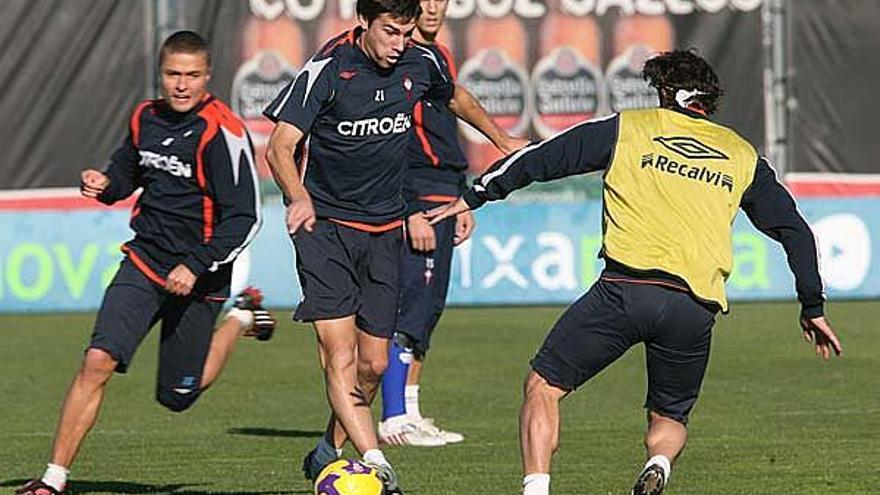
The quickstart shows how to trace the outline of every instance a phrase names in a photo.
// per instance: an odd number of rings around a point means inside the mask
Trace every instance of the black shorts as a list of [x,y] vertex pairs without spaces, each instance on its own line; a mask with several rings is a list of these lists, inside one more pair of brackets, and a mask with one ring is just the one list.
[[400,288],[399,271],[399,261],[403,230],[399,228],[380,233],[370,233],[319,218],[311,233],[303,231],[292,237],[296,253],[296,265],[304,297],[295,311],[294,317],[297,321],[310,322],[339,318],[356,314],[356,323],[359,328],[375,336],[390,338],[396,327]]
[[150,330],[157,322],[161,321],[161,334],[158,383],[159,395],[170,390],[175,390],[186,395],[189,402],[198,396],[202,373],[213,333],[215,321],[222,307],[222,301],[228,292],[228,288],[217,293],[205,294],[198,281],[191,297],[178,297],[172,295],[143,275],[127,257],[122,262],[118,271],[105,293],[97,318],[89,347],[105,350],[118,362],[117,371],[122,373],[126,372],[139,345]]
[[412,344],[417,354],[424,355],[430,345],[430,338],[445,307],[449,284],[456,219],[449,218],[434,226],[436,249],[426,253],[413,250],[409,242],[404,242],[401,251],[401,284],[400,311],[398,325],[398,331],[406,334],[412,338]]
[[712,328],[715,321],[715,309],[696,300],[686,291],[653,284],[607,281],[605,273],[594,286],[568,309],[554,326],[531,364],[534,370],[551,384],[567,391],[575,389],[615,361],[636,343],[645,342],[648,386],[645,408],[686,424],[690,412],[697,399],[708,362]]

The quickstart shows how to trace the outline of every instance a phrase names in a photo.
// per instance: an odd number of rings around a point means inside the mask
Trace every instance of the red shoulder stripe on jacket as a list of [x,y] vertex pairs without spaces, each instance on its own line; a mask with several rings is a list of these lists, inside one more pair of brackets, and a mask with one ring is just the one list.
[[142,113],[146,108],[154,104],[154,100],[146,100],[137,105],[130,118],[130,130],[132,138],[132,141],[135,147],[139,147],[140,129],[140,121]]

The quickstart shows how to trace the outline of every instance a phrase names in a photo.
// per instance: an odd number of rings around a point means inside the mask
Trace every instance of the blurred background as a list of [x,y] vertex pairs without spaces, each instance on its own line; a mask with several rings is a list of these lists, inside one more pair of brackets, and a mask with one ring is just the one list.
[[[460,83],[477,96],[501,126],[522,137],[545,139],[579,121],[624,109],[657,106],[655,94],[640,77],[641,66],[654,52],[693,47],[715,67],[726,90],[716,120],[736,129],[770,159],[799,202],[818,238],[827,293],[834,298],[874,298],[880,295],[880,266],[874,259],[880,224],[880,191],[877,89],[880,85],[880,2],[865,0],[820,1],[750,0],[450,0],[447,23],[438,40],[454,53]],[[79,170],[102,165],[125,135],[130,112],[139,101],[157,96],[157,48],[168,34],[183,28],[199,31],[213,46],[214,68],[210,89],[244,118],[256,145],[265,200],[265,227],[236,269],[236,283],[262,286],[271,307],[293,307],[301,297],[293,267],[293,251],[284,231],[280,201],[262,155],[272,125],[260,113],[324,40],[355,25],[355,0],[6,0],[0,22],[0,135],[4,152],[0,174],[0,312],[92,310],[98,307],[103,287],[112,276],[121,257],[117,246],[131,236],[126,224],[131,201],[110,209],[78,198]],[[477,234],[456,252],[450,298],[452,304],[534,304],[570,302],[592,283],[603,265],[596,257],[601,241],[601,176],[584,176],[531,187],[516,194],[515,201],[479,209]],[[728,284],[732,300],[792,299],[794,286],[780,248],[739,218],[734,229],[735,267]],[[461,137],[476,175],[499,156],[463,124]]]

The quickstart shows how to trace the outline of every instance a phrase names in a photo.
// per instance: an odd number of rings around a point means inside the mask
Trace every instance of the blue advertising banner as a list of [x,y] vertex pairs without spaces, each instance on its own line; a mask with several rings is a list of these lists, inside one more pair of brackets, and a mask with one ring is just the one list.
[[[457,249],[452,268],[451,304],[564,304],[576,298],[595,280],[604,264],[596,256],[601,244],[601,202],[577,203],[489,204],[477,212],[478,228],[473,238]],[[100,305],[103,289],[113,276],[121,258],[119,245],[132,235],[127,226],[128,212],[115,210],[27,211],[0,211],[0,312],[48,312],[94,310]],[[880,264],[872,262],[878,249],[871,237],[880,231],[880,198],[804,198],[798,203],[818,238],[822,273],[829,298],[867,298],[880,296]],[[266,205],[263,230],[236,266],[234,288],[253,283],[263,289],[269,307],[293,307],[299,301],[300,291],[294,268],[293,250],[283,225],[283,208],[279,205]],[[780,246],[757,231],[742,215],[735,221],[733,239],[735,266],[726,286],[731,300],[793,299],[793,281]]]

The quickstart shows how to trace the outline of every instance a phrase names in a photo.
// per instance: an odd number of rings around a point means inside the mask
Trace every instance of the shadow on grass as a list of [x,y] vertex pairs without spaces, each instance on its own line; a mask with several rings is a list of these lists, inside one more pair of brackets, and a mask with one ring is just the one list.
[[[158,485],[134,482],[77,480],[71,482],[65,493],[70,495],[79,494],[102,493],[125,494],[147,494],[200,495],[271,495],[308,494],[313,492],[307,489],[299,490],[230,491],[221,491],[195,488],[204,485],[196,484],[172,484]],[[18,487],[29,481],[25,479],[13,479],[0,482],[0,486],[7,487]]]
[[272,428],[252,427],[241,427],[239,428],[229,428],[227,431],[228,434],[253,436],[275,437],[298,438],[320,438],[324,433],[323,431],[307,430],[289,430]]

